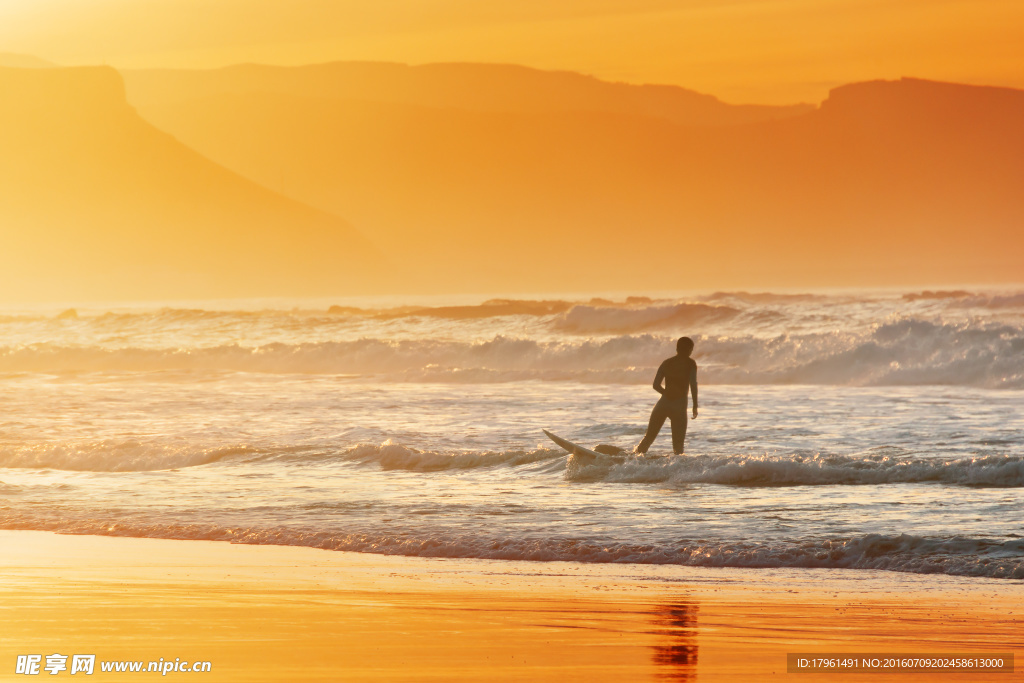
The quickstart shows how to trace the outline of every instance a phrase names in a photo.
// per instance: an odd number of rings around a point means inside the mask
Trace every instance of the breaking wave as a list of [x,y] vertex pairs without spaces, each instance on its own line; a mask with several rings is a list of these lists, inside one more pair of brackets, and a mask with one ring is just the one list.
[[360,444],[337,452],[325,446],[252,447],[247,445],[199,447],[130,439],[75,443],[52,443],[0,447],[0,468],[19,468],[106,472],[154,471],[201,466],[228,460],[250,462],[274,460],[300,464],[346,463],[391,470],[427,473],[501,467],[533,467],[533,471],[582,482],[686,484],[711,484],[747,487],[815,486],[935,483],[954,486],[1008,488],[1024,487],[1024,457],[1009,455],[985,455],[957,458],[928,458],[894,455],[848,455],[832,454],[694,455],[647,459],[636,458],[581,461],[556,448],[519,449],[487,451],[448,451],[413,448],[389,441],[379,444]]
[[37,518],[9,509],[0,511],[0,528],[53,531],[61,533],[196,540],[225,541],[238,544],[303,546],[327,550],[437,558],[463,558],[545,562],[620,563],[677,565],[701,567],[862,569],[1024,580],[1024,539],[999,540],[967,537],[933,538],[905,534],[889,535],[874,533],[856,537],[801,541],[728,541],[681,538],[666,544],[645,544],[565,538],[450,536],[436,536],[412,532],[344,532],[286,527],[223,526],[213,523],[157,523],[121,520],[78,520],[65,517]]
[[610,457],[597,461],[568,457],[563,468],[564,450],[549,449],[472,452],[445,452],[416,449],[389,442],[381,445],[361,445],[345,452],[341,458],[366,464],[379,464],[380,468],[427,472],[550,463],[570,481],[600,481],[618,483],[716,484],[743,487],[814,486],[934,483],[959,486],[1012,488],[1024,487],[1024,456],[992,455],[963,458],[929,458],[883,455],[796,454],[786,455],[675,456],[663,458],[628,458],[623,460]]
[[691,303],[682,303],[671,305],[646,306],[635,308],[583,305],[574,306],[554,321],[554,328],[560,331],[579,334],[641,331],[657,329],[692,327],[717,323],[733,318],[740,313],[739,309],[726,306]]
[[[641,333],[603,338],[548,341],[499,335],[485,341],[470,342],[445,339],[363,339],[292,344],[274,343],[250,347],[236,344],[202,347],[155,349],[135,347],[111,348],[43,343],[0,348],[0,372],[19,373],[190,371],[369,375],[392,381],[431,382],[496,382],[538,380],[613,383],[648,383],[661,360],[671,352],[673,338]],[[901,317],[875,326],[867,333],[836,332],[783,335],[765,339],[751,336],[696,336],[702,381],[732,384],[813,384],[867,386],[892,385],[947,385],[1010,389],[1024,388],[1024,326],[1005,323],[944,323]]]
[[904,294],[902,298],[906,301],[943,301],[960,308],[999,309],[1024,308],[1024,292],[1004,294],[992,294],[972,293],[964,290],[936,291],[925,290],[921,292]]
[[475,305],[425,307],[407,306],[383,309],[352,307],[333,305],[328,310],[328,314],[367,317],[385,320],[420,317],[456,320],[468,320],[512,316],[547,316],[564,312],[573,306],[572,302],[560,300],[532,300],[494,299]]
[[659,359],[664,352],[664,341],[648,335],[579,342],[547,342],[498,336],[486,342],[467,342],[425,339],[409,340],[362,339],[351,341],[292,344],[276,343],[251,348],[235,344],[211,347],[175,349],[68,347],[44,343],[0,350],[0,372],[54,372],[157,371],[164,370],[328,374],[364,374],[387,375],[398,381],[503,381],[529,379],[575,379],[595,372],[614,381],[615,374],[647,359]]
[[566,479],[581,481],[600,481],[626,483],[667,483],[677,485],[702,483],[747,487],[861,485],[928,483],[962,486],[1015,488],[1024,486],[1024,456],[995,455],[953,459],[909,457],[793,454],[789,455],[679,456],[658,459],[629,459],[620,463],[610,458],[602,462],[582,461],[574,457],[568,461]]
[[90,442],[54,442],[26,445],[0,445],[0,468],[49,469],[75,471],[113,472],[153,471],[191,467],[213,463],[229,457],[255,455],[258,451],[247,446],[236,446],[201,448],[190,446],[127,439]]
[[822,301],[826,299],[825,295],[805,293],[790,294],[765,292],[729,291],[718,291],[704,298],[708,301],[736,301],[751,304],[776,304],[799,303]]
[[432,472],[448,470],[460,470],[502,466],[518,466],[539,463],[551,463],[561,469],[563,459],[566,454],[563,450],[547,449],[475,452],[444,452],[415,449],[388,441],[380,445],[362,444],[344,452],[341,457],[345,460],[368,464],[378,464],[383,470],[402,470],[422,472]]

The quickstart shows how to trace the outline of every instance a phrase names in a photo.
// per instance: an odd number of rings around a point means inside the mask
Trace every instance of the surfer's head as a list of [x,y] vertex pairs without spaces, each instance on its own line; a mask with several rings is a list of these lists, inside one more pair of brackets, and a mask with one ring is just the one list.
[[682,337],[677,340],[676,348],[678,355],[690,356],[694,348],[694,341],[688,337]]

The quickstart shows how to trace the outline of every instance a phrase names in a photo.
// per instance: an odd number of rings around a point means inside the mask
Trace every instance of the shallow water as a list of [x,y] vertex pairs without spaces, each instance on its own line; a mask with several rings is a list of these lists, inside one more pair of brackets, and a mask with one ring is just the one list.
[[[655,301],[508,303],[417,310],[357,301],[360,310],[329,313],[321,302],[296,302],[297,307],[81,309],[58,320],[52,311],[12,311],[0,320],[2,419],[0,430],[0,527],[141,536],[214,539],[440,557],[661,563],[706,566],[866,568],[1022,579],[1024,571],[1024,295],[1012,292],[793,296],[734,294]],[[585,464],[568,457],[541,434],[542,427],[589,446],[604,442],[629,449],[639,441],[656,396],[649,384],[658,362],[671,353],[675,336],[688,333],[696,339],[701,382],[700,417],[691,421],[686,456]],[[651,452],[666,454],[672,448],[667,424]]]

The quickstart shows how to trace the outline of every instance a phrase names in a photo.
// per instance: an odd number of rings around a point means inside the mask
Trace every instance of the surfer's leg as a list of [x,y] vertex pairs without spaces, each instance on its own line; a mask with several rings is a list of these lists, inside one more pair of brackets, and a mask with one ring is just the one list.
[[672,412],[670,416],[672,433],[673,449],[675,454],[684,454],[684,444],[687,428],[688,421],[685,406],[680,410],[676,410]]
[[668,415],[664,409],[663,402],[659,401],[652,411],[646,434],[640,444],[636,447],[635,452],[639,454],[645,453],[653,443],[661,429]]

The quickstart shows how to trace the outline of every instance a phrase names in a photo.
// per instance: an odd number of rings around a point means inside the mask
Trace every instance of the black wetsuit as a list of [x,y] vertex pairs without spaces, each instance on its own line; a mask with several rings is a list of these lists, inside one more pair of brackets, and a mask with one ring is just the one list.
[[[637,453],[645,453],[656,438],[666,419],[671,420],[673,447],[675,453],[680,454],[684,452],[684,443],[687,426],[688,393],[692,390],[696,407],[697,397],[696,362],[688,356],[676,355],[664,361],[659,368],[654,383],[655,389],[662,393],[662,397],[653,409],[646,435],[636,449]],[[661,386],[664,379],[664,388]]]

